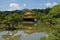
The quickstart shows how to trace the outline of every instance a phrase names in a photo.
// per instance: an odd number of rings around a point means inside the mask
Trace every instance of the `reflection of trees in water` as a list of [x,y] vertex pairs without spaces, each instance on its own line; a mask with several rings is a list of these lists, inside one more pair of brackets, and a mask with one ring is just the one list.
[[29,26],[24,26],[24,32],[28,34],[31,34],[37,32],[44,32],[48,33],[50,29],[49,27],[45,27],[41,26],[41,27]]
[[43,25],[39,23],[35,24],[29,23],[22,23],[22,30],[23,28],[25,33],[31,33],[29,34],[36,32],[44,32],[49,33],[51,29],[52,30],[53,30],[50,25],[45,25],[47,24]]
[[22,35],[18,35],[17,32],[18,31],[9,31],[8,34],[2,36],[3,39],[6,40],[20,40],[20,36]]
[[[4,35],[2,37],[4,40],[20,40],[20,38],[24,34],[26,33],[26,34],[32,34],[37,32],[37,33],[39,32],[39,33],[43,31],[44,32],[45,30],[41,30],[44,29],[43,27],[36,27],[36,26],[24,26],[22,28],[23,33],[21,34],[19,33],[20,35],[18,35],[18,33],[19,31],[16,30],[15,31],[8,31],[8,34]],[[46,28],[46,30],[48,29]],[[21,35],[21,36],[20,36]]]

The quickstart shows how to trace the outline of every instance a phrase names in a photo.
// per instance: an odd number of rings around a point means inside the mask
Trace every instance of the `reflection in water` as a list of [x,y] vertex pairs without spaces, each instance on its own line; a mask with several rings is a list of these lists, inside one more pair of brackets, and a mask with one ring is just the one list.
[[24,32],[28,34],[31,34],[37,32],[35,28],[36,27],[25,27]]
[[23,29],[21,30],[7,31],[0,32],[0,40],[41,40],[39,39],[47,34],[45,32],[41,32],[36,29],[36,27],[30,26],[23,26]]
[[17,31],[7,31],[9,32],[5,35],[2,35],[2,38],[5,40],[20,40],[20,35],[16,34],[17,32]]
[[[7,31],[3,32],[5,34],[0,33],[1,34],[0,37],[0,40],[40,40],[40,38],[44,36],[46,33],[44,32],[38,32],[35,30],[26,29],[22,30],[18,30],[12,31]],[[2,38],[1,39],[1,37],[2,37]]]

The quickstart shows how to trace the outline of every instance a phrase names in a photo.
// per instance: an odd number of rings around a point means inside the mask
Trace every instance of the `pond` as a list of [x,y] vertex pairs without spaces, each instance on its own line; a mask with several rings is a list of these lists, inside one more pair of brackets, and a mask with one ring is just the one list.
[[24,30],[16,30],[14,31],[6,31],[0,32],[0,40],[40,40],[40,38],[44,36],[46,33],[44,32],[32,32],[29,30],[30,31]]
[[[40,37],[44,37],[46,34],[46,32],[42,31],[41,32],[41,28],[36,28],[36,25],[34,26],[30,24],[31,25],[24,24],[26,25],[22,25],[24,26],[20,29],[11,31],[12,30],[8,31],[1,31],[0,34],[0,40],[40,40],[42,38]],[[32,26],[33,26],[33,27],[32,28]]]

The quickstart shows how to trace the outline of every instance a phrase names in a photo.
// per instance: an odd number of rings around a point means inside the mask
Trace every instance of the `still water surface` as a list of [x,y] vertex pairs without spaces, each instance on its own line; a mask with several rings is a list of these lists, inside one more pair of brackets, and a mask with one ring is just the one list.
[[36,31],[38,30],[33,27],[25,27],[26,29],[17,30],[11,31],[1,31],[0,34],[0,40],[40,40],[41,38],[42,37],[46,35],[46,33],[44,32],[40,32],[40,30]]
[[31,34],[31,31],[27,31],[26,29],[26,31],[22,30],[17,30],[13,31],[4,31],[0,32],[0,40],[40,40],[40,38],[44,36],[46,33],[44,32],[32,32]]

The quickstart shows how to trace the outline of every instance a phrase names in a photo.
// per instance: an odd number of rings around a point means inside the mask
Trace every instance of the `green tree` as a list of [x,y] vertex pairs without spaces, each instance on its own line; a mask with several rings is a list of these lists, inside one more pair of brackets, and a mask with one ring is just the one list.
[[42,18],[44,22],[48,22],[50,24],[55,24],[59,23],[60,25],[60,20],[59,22],[60,18],[60,5],[57,5],[52,8],[51,9],[47,15],[43,16],[42,17]]

